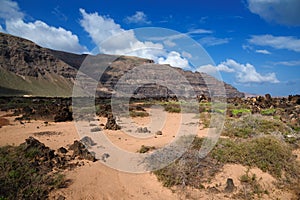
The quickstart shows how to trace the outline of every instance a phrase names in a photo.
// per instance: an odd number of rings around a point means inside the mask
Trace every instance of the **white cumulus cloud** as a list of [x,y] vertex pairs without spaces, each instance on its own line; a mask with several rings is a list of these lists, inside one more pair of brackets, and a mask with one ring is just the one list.
[[251,37],[248,41],[253,44],[261,46],[267,46],[272,47],[276,49],[284,49],[300,52],[300,39],[297,38],[292,36],[276,36],[270,35],[266,34],[268,35],[255,35]]
[[140,11],[136,11],[136,13],[134,15],[126,17],[124,20],[126,23],[144,24],[149,24],[152,22],[147,19],[147,15],[144,12]]
[[224,65],[230,68],[234,69],[237,82],[242,83],[260,83],[267,82],[274,83],[278,83],[279,81],[277,78],[275,73],[270,73],[263,75],[257,72],[255,67],[249,63],[243,64],[241,64],[231,59],[227,59],[226,61],[221,63],[221,65]]
[[[147,52],[151,49],[155,50],[159,50],[163,49],[163,45],[158,43],[147,42],[142,42],[137,39],[135,35],[133,30],[126,30],[122,29],[120,25],[114,22],[114,20],[108,17],[101,16],[97,12],[93,13],[87,13],[84,9],[80,9],[83,18],[79,21],[81,25],[84,29],[90,36],[94,43],[98,46],[101,53],[123,55],[132,55],[144,57],[148,58],[153,59],[153,54],[147,56]],[[142,49],[145,49],[146,52],[141,52]]]
[[38,20],[31,22],[25,22],[23,18],[24,14],[20,10],[17,3],[13,1],[7,0],[0,0],[2,4],[0,10],[0,18],[4,19],[6,27],[4,31],[10,34],[25,38],[30,40],[36,43],[41,46],[53,49],[71,52],[78,53],[86,52],[87,51],[86,47],[80,45],[78,37],[70,31],[67,30],[61,27],[54,27],[49,25],[42,21]]
[[187,59],[182,57],[179,52],[172,51],[166,56],[168,57],[164,58],[160,57],[158,60],[158,63],[161,64],[170,64],[171,66],[183,68],[189,68],[189,63]]
[[65,30],[65,29],[60,27],[58,28],[50,26],[43,22],[38,20],[32,23],[26,23],[20,19],[19,20],[7,21],[6,24],[6,31],[11,34],[25,38],[33,41],[39,45],[44,47],[71,52],[80,53],[86,51],[87,49],[79,44],[79,38],[70,31]]
[[222,64],[220,64],[216,66],[210,64],[201,66],[197,68],[198,73],[199,72],[203,72],[209,74],[213,76],[217,76],[219,72],[225,72],[230,73],[235,72],[235,70],[221,63]]
[[270,73],[263,75],[257,72],[255,67],[252,65],[248,63],[244,64],[241,64],[232,59],[227,59],[226,61],[222,62],[218,65],[217,66],[209,65],[201,66],[196,70],[198,71],[207,73],[213,75],[221,71],[229,73],[234,73],[237,82],[240,83],[246,84],[251,83],[279,83],[279,81],[277,78],[275,73]]
[[19,6],[18,6],[17,2],[16,2],[9,0],[0,0],[0,18],[5,19],[20,19],[24,17],[24,15],[20,10]]
[[[125,55],[136,56],[151,59],[160,64],[169,64],[176,67],[185,68],[189,68],[189,63],[187,59],[179,53],[175,51],[168,52],[164,49],[164,45],[161,43],[155,43],[151,41],[142,41],[138,40],[133,30],[125,30],[111,18],[99,15],[97,12],[93,13],[87,13],[84,9],[80,9],[82,16],[80,23],[84,29],[90,36],[93,41],[99,49],[100,53],[112,54],[119,55]],[[172,42],[163,43],[166,45],[171,46],[176,45]]]
[[300,1],[298,0],[247,0],[249,9],[252,13],[257,14],[262,18],[267,21],[273,21],[280,24],[286,25],[299,26],[300,24]]

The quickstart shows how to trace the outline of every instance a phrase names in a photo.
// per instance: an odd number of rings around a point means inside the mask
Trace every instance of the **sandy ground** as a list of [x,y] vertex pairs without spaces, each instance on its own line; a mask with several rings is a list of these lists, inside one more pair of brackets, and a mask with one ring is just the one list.
[[[232,194],[227,194],[223,192],[225,187],[227,178],[232,178],[237,190],[244,189],[239,180],[240,176],[246,173],[247,168],[240,165],[225,165],[222,171],[217,174],[215,178],[205,185],[206,188],[216,188],[218,192],[211,190],[196,190],[185,188],[183,191],[179,190],[175,192],[162,186],[153,174],[149,173],[144,173],[138,174],[122,172],[111,168],[99,162],[85,162],[85,165],[77,168],[71,171],[65,171],[66,178],[71,180],[69,187],[52,192],[50,199],[56,199],[60,194],[71,200],[84,199],[146,199],[144,200],[156,199],[232,199]],[[74,122],[64,122],[58,123],[50,122],[46,124],[42,121],[33,121],[22,124],[18,121],[14,121],[15,117],[3,117],[9,120],[10,125],[4,126],[0,129],[0,146],[7,145],[18,145],[24,142],[29,136],[33,136],[54,150],[60,147],[66,147],[74,141],[80,139]],[[136,153],[142,145],[154,146],[158,148],[162,147],[171,142],[174,138],[179,127],[178,125],[181,119],[181,115],[174,113],[167,113],[164,125],[161,129],[163,135],[158,135],[151,133],[147,138],[140,138],[127,134],[122,131],[115,131],[105,130],[104,133],[112,143],[122,149]],[[288,193],[281,192],[273,189],[275,179],[271,176],[258,169],[251,169],[250,174],[255,173],[260,180],[261,185],[270,192],[271,196],[264,196],[264,199],[291,199]],[[151,123],[151,119],[147,118],[135,118],[134,121],[137,125],[142,127],[147,126]],[[204,129],[196,123],[189,126],[196,126],[197,130],[197,135],[201,137],[207,135],[208,129]],[[106,124],[106,118],[99,118],[94,121],[88,123]],[[46,131],[56,132],[56,134],[50,135],[35,135],[37,133]],[[0,112],[0,117],[8,113]],[[300,151],[294,153],[299,155]]]

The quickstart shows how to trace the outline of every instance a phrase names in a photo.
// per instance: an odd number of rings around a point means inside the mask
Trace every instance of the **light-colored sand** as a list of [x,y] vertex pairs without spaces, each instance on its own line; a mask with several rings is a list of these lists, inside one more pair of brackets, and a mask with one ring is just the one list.
[[[137,174],[121,172],[110,168],[98,162],[85,162],[85,165],[78,168],[72,171],[65,171],[66,178],[71,180],[71,184],[67,188],[58,190],[53,192],[50,197],[53,199],[57,198],[60,194],[64,196],[68,199],[76,200],[77,199],[163,199],[178,199],[178,195],[168,189],[163,187],[153,174],[147,173]],[[18,145],[24,142],[29,136],[33,136],[46,145],[53,149],[57,149],[62,146],[66,147],[68,144],[72,144],[74,140],[79,139],[74,122],[65,122],[57,123],[49,122],[47,126],[43,121],[32,121],[29,123],[20,124],[18,121],[14,121],[15,117],[5,117],[10,121],[11,125],[5,126],[0,129],[0,146],[7,145]],[[136,152],[143,145],[149,145],[161,147],[168,143],[172,140],[177,127],[176,124],[180,116],[176,114],[169,116],[167,120],[167,128],[164,128],[162,136],[155,136],[155,134],[147,139],[143,139],[135,138],[126,134],[121,131],[113,131],[105,130],[105,133],[114,144],[128,151]],[[60,132],[62,134],[53,135],[49,136],[45,135],[34,135],[34,133],[45,131]],[[135,118],[137,124],[143,126],[149,124],[149,119],[145,118]],[[107,122],[105,118],[99,118],[99,124]],[[7,113],[0,113],[1,116]]]
[[176,194],[172,193],[169,189],[165,188],[157,181],[155,176],[150,174],[138,174],[124,173],[114,170],[103,165],[99,163],[89,163],[82,167],[78,168],[73,171],[66,172],[68,178],[72,179],[74,181],[68,188],[59,190],[54,192],[51,197],[57,197],[59,194],[64,196],[68,199],[112,199],[110,200],[119,199],[167,199],[178,199]]
[[[217,193],[210,190],[198,190],[186,188],[182,191],[178,190],[175,194],[169,189],[163,187],[153,174],[147,173],[137,174],[121,172],[108,167],[98,162],[85,162],[84,166],[79,167],[74,170],[65,172],[67,178],[71,180],[71,184],[66,188],[52,192],[51,199],[57,198],[60,194],[71,200],[84,199],[142,199],[146,200],[159,199],[232,199],[232,194],[227,194],[223,192],[225,187],[227,178],[232,178],[238,190],[244,189],[239,180],[240,176],[244,174],[247,168],[240,165],[225,165],[222,171],[209,183],[205,184],[206,188],[215,186],[221,192]],[[42,121],[33,121],[24,124],[14,121],[14,117],[4,117],[10,121],[10,125],[0,128],[0,147],[7,144],[14,145],[18,145],[24,142],[29,136],[33,136],[54,150],[60,147],[65,147],[74,141],[79,139],[74,122],[50,123],[47,125]],[[159,149],[172,141],[178,129],[178,124],[180,121],[180,114],[172,113],[168,113],[166,118],[165,125],[162,129],[163,135],[156,136],[155,134],[148,138],[144,139],[133,137],[121,131],[114,131],[104,130],[106,136],[117,146],[128,151],[135,152],[143,145],[154,146]],[[283,192],[278,190],[274,190],[274,178],[258,169],[251,169],[249,174],[255,173],[258,178],[261,178],[260,182],[262,186],[270,192],[270,196],[265,195],[263,199],[291,199],[292,196],[287,192]],[[134,121],[139,126],[146,126],[152,121],[147,118],[135,118]],[[47,131],[62,132],[60,134],[48,136],[46,135],[34,136],[34,133]],[[198,126],[197,135],[201,137],[206,136],[208,130]],[[106,118],[99,118],[97,124],[106,123]],[[7,114],[2,112],[0,116]],[[295,154],[299,154],[299,150]],[[190,125],[195,127],[195,124]]]

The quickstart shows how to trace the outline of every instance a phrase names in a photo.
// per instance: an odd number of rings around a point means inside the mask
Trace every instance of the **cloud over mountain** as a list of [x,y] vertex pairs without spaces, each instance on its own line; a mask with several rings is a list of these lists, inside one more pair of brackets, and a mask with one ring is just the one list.
[[13,1],[7,0],[1,0],[0,17],[2,19],[5,21],[5,27],[2,31],[31,40],[41,46],[49,48],[77,53],[82,53],[87,51],[86,47],[82,46],[79,42],[78,36],[67,30],[61,27],[57,27],[51,26],[42,21],[38,20],[31,22],[26,22],[24,19],[25,13],[21,12],[17,3]]
[[[185,68],[189,67],[188,61],[178,52],[174,51],[168,52],[163,44],[158,42],[154,42],[149,40],[141,41],[136,37],[134,30],[125,30],[111,18],[99,15],[97,12],[93,13],[88,13],[83,9],[79,9],[82,15],[82,19],[80,20],[80,24],[89,35],[98,48],[100,53],[112,54],[121,55],[128,55],[141,57],[151,59],[160,64],[164,64],[167,63],[178,67]],[[167,46],[172,46],[173,43],[168,43]]]

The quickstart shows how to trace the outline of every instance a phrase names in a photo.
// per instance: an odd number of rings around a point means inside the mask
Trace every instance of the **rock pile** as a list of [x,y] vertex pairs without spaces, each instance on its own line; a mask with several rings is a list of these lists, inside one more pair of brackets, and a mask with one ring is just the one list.
[[74,141],[74,144],[71,145],[69,149],[73,151],[73,156],[67,155],[68,150],[62,147],[57,150],[57,153],[53,150],[43,144],[43,143],[32,137],[27,138],[24,144],[23,142],[20,146],[23,150],[27,156],[32,158],[32,164],[35,166],[42,166],[47,171],[52,171],[53,168],[62,169],[76,167],[70,161],[75,159],[77,157],[80,159],[84,159],[89,160],[95,162],[96,160],[95,156],[90,153],[82,143],[78,141]]
[[111,114],[109,114],[107,118],[107,122],[104,128],[110,130],[120,130],[121,128],[116,122],[116,118]]
[[83,159],[88,160],[95,162],[96,160],[95,155],[93,153],[89,152],[85,145],[81,142],[76,140],[68,149],[73,151],[73,155],[72,156],[73,158],[78,157],[79,159]]
[[[276,116],[285,123],[288,123],[296,127],[300,127],[300,95],[291,95],[287,97],[289,98],[284,97],[280,98],[272,98],[270,94],[266,94],[265,96],[261,96],[244,98],[234,98],[228,99],[228,103],[241,107],[246,108],[250,110],[252,114],[259,113],[265,115]],[[229,115],[231,114],[230,110],[231,109],[227,110],[227,114]]]

